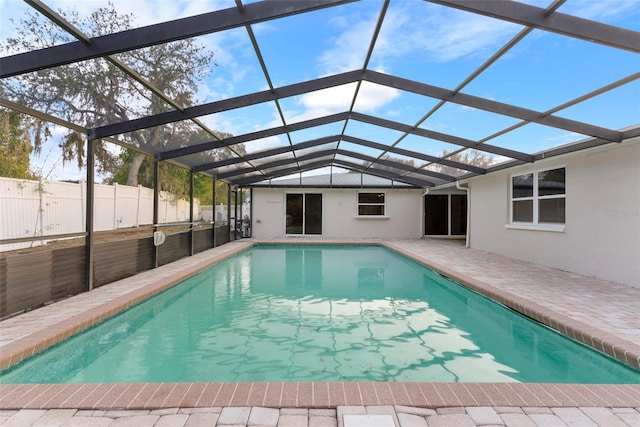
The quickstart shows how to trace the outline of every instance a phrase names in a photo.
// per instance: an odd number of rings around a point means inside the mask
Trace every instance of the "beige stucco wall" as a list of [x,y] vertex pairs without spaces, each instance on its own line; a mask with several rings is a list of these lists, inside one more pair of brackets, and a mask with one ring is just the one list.
[[[471,247],[606,280],[640,287],[640,139],[619,144],[614,144],[547,160],[470,180],[471,198],[470,243]],[[509,181],[511,175],[566,166],[566,223],[564,232],[536,231],[504,228],[509,221]]]
[[423,191],[419,189],[367,189],[361,191],[372,192],[386,192],[386,219],[374,218],[356,218],[358,189],[292,189],[254,188],[252,198],[253,207],[252,216],[252,236],[258,238],[285,237],[285,196],[286,192],[299,193],[323,193],[323,237],[338,238],[418,238],[422,237],[423,221]]

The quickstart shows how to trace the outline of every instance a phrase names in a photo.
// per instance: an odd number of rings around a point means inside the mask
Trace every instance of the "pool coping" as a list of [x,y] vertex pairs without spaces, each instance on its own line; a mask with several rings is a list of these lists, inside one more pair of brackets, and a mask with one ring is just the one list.
[[122,383],[88,384],[10,384],[0,385],[0,409],[74,409],[83,410],[142,409],[236,407],[304,408],[322,409],[343,406],[406,406],[426,408],[463,407],[582,407],[633,408],[640,406],[640,385],[549,384],[527,383],[441,383],[407,382],[242,382],[238,383]]
[[[179,399],[178,406],[282,406],[323,408],[344,405],[407,405],[427,407],[460,406],[577,406],[636,406],[640,399],[640,385],[531,384],[509,383],[361,383],[209,383],[39,384],[31,385],[9,384],[0,385],[0,408],[149,408],[174,407]],[[436,263],[420,258],[389,241],[366,240],[350,241],[261,239],[242,241],[222,253],[212,253],[189,267],[167,275],[152,283],[104,303],[1,347],[0,369],[4,369],[99,322],[175,285],[188,277],[255,245],[267,244],[330,245],[376,245],[392,250],[512,309],[595,349],[611,356],[636,369],[640,368],[640,354],[632,350],[633,343],[602,331],[548,308]],[[125,396],[130,401],[125,405],[123,401]]]

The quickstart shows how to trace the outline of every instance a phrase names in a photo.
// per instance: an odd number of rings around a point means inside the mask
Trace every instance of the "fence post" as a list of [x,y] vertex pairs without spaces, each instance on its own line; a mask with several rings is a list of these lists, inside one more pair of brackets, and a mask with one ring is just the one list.
[[113,196],[114,200],[113,207],[113,230],[115,230],[118,228],[117,225],[117,216],[118,208],[117,210],[118,200],[118,184],[114,182],[113,185],[114,189]]
[[[38,218],[40,222],[40,236],[44,236],[44,181],[41,175],[38,180],[39,203],[39,207]],[[40,246],[44,245],[44,240],[40,240]]]
[[83,225],[84,224],[86,224],[86,180],[81,180],[80,183],[80,191],[81,207],[81,211],[82,215],[81,216]]
[[137,205],[136,216],[135,227],[138,228],[140,224],[140,217],[141,197],[141,187],[140,183],[137,187],[138,190],[137,195]]

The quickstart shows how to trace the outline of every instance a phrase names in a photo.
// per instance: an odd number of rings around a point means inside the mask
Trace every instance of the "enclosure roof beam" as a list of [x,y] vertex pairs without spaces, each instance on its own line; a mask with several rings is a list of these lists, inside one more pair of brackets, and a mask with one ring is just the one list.
[[[295,167],[282,169],[268,173],[268,178],[271,179],[289,175],[293,173],[302,172],[316,169],[327,166],[331,165],[331,159],[327,158],[319,161],[301,165],[300,167]],[[242,186],[249,185],[253,183],[260,182],[265,180],[265,178],[261,176],[254,176],[250,177],[231,181],[233,185],[238,185]]]
[[221,179],[226,179],[249,173],[281,166],[325,156],[341,155],[404,171],[437,178],[441,180],[452,182],[456,179],[449,175],[417,168],[406,164],[391,160],[383,159],[378,159],[364,154],[342,149],[330,149],[328,150],[322,150],[318,151],[294,158],[281,159],[259,165],[255,167],[236,169],[228,172],[220,173],[215,173],[216,178]]
[[548,31],[633,52],[640,53],[640,33],[635,31],[609,25],[569,15],[556,12],[550,15],[545,14],[545,9],[513,1],[477,0],[428,0],[430,2],[507,21]]
[[[409,177],[405,177],[386,171],[372,168],[366,169],[363,165],[339,159],[332,160],[327,159],[316,162],[302,165],[300,169],[295,167],[283,169],[277,171],[269,174],[269,178],[275,178],[292,174],[298,172],[302,172],[332,165],[339,165],[347,169],[370,175],[405,183],[418,188],[431,187],[435,185],[432,181],[413,179]],[[235,185],[248,185],[259,182],[264,181],[263,177],[256,176],[231,182]]]
[[342,138],[344,141],[368,147],[393,153],[425,161],[439,164],[480,174],[486,173],[486,169],[479,167],[447,159],[442,159],[438,157],[396,147],[391,147],[387,145],[374,142],[354,137],[345,134]]
[[620,142],[622,136],[621,132],[551,115],[545,115],[544,113],[524,108],[450,90],[378,72],[368,70],[364,75],[364,79],[371,82],[398,89],[479,109],[502,115],[513,117],[536,123],[582,134],[601,138],[614,142]]
[[343,112],[304,121],[245,134],[226,138],[221,141],[212,141],[196,144],[162,152],[157,155],[160,160],[164,160],[184,156],[222,147],[244,143],[286,133],[346,120],[348,117],[348,112]]
[[[620,142],[622,137],[620,132],[539,112],[462,93],[369,70],[363,74],[360,70],[348,72],[294,84],[275,89],[250,94],[187,108],[183,111],[172,111],[92,129],[91,137],[95,139],[124,133],[165,124],[252,105],[355,82],[362,78],[371,82],[467,106],[540,124],[600,138],[613,142]],[[473,147],[489,152],[489,147],[477,147],[477,142],[466,142]],[[460,139],[457,145],[468,146]],[[404,131],[412,130],[412,126],[405,126]],[[524,161],[521,157],[514,157]]]
[[57,25],[64,29],[86,45],[92,44],[90,38],[80,30],[74,26],[61,16],[39,0],[23,0],[28,4]]
[[270,169],[276,167],[313,159],[320,157],[332,155],[336,151],[333,149],[328,150],[320,150],[303,156],[299,156],[296,158],[289,158],[277,160],[262,164],[257,167],[253,167],[237,169],[221,173],[215,173],[216,178],[221,179],[225,179],[261,170]]
[[53,67],[143,48],[154,45],[176,41],[253,24],[351,2],[355,0],[307,0],[294,2],[286,1],[266,1],[248,4],[240,14],[235,7],[171,21],[92,38],[88,46],[83,40],[0,58],[0,78],[9,77]]
[[394,180],[418,187],[422,188],[427,187],[431,187],[435,185],[432,181],[426,180],[413,179],[413,178],[392,173],[388,171],[374,168],[366,168],[364,165],[355,163],[340,159],[335,159],[333,163],[354,171],[357,171],[366,174],[388,179]]
[[[250,39],[254,52],[263,72],[263,74],[267,82],[269,89],[273,92],[274,86],[265,61],[251,25],[247,25],[245,28]],[[274,102],[281,121],[285,127],[287,123],[281,106],[279,100],[275,100]],[[236,0],[236,5],[240,13],[244,13],[244,5],[242,4],[242,0]],[[286,136],[290,146],[292,146],[293,142],[290,133],[287,132]],[[292,152],[292,153],[295,158],[295,152]]]
[[5,98],[0,97],[0,106],[13,110],[17,112],[31,116],[44,121],[49,122],[75,131],[85,135],[89,135],[89,130],[84,127],[54,116],[31,108],[21,104],[16,103]]
[[162,125],[183,120],[262,103],[341,85],[358,81],[362,76],[361,69],[349,72],[343,73],[285,86],[271,90],[267,90],[237,97],[186,108],[182,111],[171,111],[141,118],[98,127],[91,130],[91,137],[95,139]]
[[[134,80],[141,84],[157,96],[176,109],[181,111],[185,108],[181,104],[174,100],[136,71],[112,54],[104,58],[113,64]],[[44,4],[39,0],[24,0],[45,16],[69,33],[86,44],[91,44],[91,39],[79,29]],[[199,120],[195,118],[190,120],[219,141],[221,139],[215,132]],[[243,157],[231,147],[229,150],[236,156]]]
[[397,161],[382,159],[377,159],[374,157],[360,153],[342,149],[335,150],[337,155],[339,154],[366,161],[371,163],[418,174],[437,178],[446,181],[451,182],[456,181],[454,177],[446,174],[420,169]]
[[242,158],[232,158],[204,164],[193,167],[192,170],[196,172],[203,170],[209,170],[244,162],[246,160],[251,160],[260,159],[297,150],[305,149],[338,141],[340,137],[339,135],[334,135],[315,139],[299,143],[292,146],[284,146],[258,152],[247,154]]
[[[599,146],[610,142],[597,138],[590,138],[585,140],[580,141],[570,144],[549,149],[539,153],[534,154],[536,160],[540,160],[576,151]],[[640,136],[640,126],[623,131],[623,141]]]
[[[462,89],[473,81],[493,64],[496,62],[513,48],[535,29],[532,27],[525,27],[520,31],[490,57],[486,60],[453,89],[454,94],[460,92]],[[430,117],[446,104],[446,101],[441,100],[433,107],[413,125],[413,128],[417,128]],[[548,16],[552,14],[566,2],[566,0],[554,0],[543,12]],[[442,156],[442,161],[468,149],[465,147],[461,147],[453,151],[449,152]],[[405,131],[397,140],[389,146],[395,147],[410,134]],[[379,157],[385,156],[386,151],[383,151]]]
[[[375,28],[371,38],[367,52],[362,69],[362,73],[366,72],[380,34],[389,6],[390,0],[384,0],[381,10],[379,14]],[[353,113],[362,85],[362,80],[359,80],[356,85],[350,105],[348,112]],[[343,125],[341,135],[344,135],[350,119],[347,119]],[[337,148],[341,145],[339,140]]]
[[352,119],[366,123],[375,125],[423,137],[437,140],[453,144],[508,157],[529,162],[533,161],[533,156],[528,154],[508,149],[487,144],[481,144],[475,141],[451,135],[433,131],[422,128],[417,128],[405,124],[360,113],[352,113]]
[[[89,129],[51,115],[14,102],[0,97],[0,106],[13,110],[20,113],[28,115],[47,122],[53,123],[62,127],[87,135],[89,134]],[[138,147],[119,140],[115,138],[104,138],[103,141],[109,142],[142,153],[149,155],[151,154],[139,147]]]
[[346,135],[332,135],[307,141],[289,146],[279,147],[245,155],[244,158],[231,158],[195,166],[191,169],[195,172],[214,169],[244,162],[245,160],[252,160],[264,158],[288,152],[294,150],[299,150],[335,142],[341,139],[347,142],[380,150],[384,150],[404,156],[440,164],[459,169],[481,174],[486,173],[486,169],[468,164],[440,158],[422,153],[395,147],[390,148],[386,145]]
[[[296,150],[304,149],[335,142],[341,139],[341,135],[333,135],[295,144],[291,147],[285,146],[245,155],[243,158],[231,158],[195,166],[191,169],[195,172],[214,169],[244,162],[246,160],[252,160],[264,158]],[[481,174],[486,173],[486,169],[450,160],[443,159],[417,152],[394,147],[387,151],[401,155],[444,165],[451,167]],[[342,140],[356,144],[380,150],[385,150],[389,148],[388,146],[378,143],[354,137],[347,135],[343,135]]]
[[[599,146],[606,144],[610,144],[610,142],[597,138],[590,138],[562,146],[553,148],[533,154],[536,161],[545,159]],[[515,160],[491,166],[487,168],[487,173],[490,173],[510,168],[523,164],[523,162]],[[623,131],[623,141],[640,136],[640,125]],[[463,176],[458,177],[458,180],[466,179],[478,175],[474,173],[470,173]]]

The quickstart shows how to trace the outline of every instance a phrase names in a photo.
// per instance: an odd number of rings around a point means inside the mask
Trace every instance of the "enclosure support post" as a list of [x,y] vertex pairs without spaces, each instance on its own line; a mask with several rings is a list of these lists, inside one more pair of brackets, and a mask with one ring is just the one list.
[[215,177],[212,177],[212,221],[211,219],[212,225],[212,247],[216,247],[216,225],[217,227],[216,220],[216,181]]
[[[246,237],[244,235],[245,226],[244,225],[244,221],[243,202],[242,204],[244,191],[242,187],[239,188],[240,196],[240,206],[239,215],[237,215],[237,219],[236,223],[240,222],[240,238]],[[239,206],[238,205],[237,194],[236,195],[236,206]]]
[[85,291],[91,291],[93,288],[93,275],[94,253],[93,247],[94,227],[94,188],[95,174],[94,170],[95,164],[95,140],[90,138],[87,144],[87,157],[86,168],[87,172],[86,183],[86,203],[85,226],[86,235],[85,240]]
[[249,192],[250,197],[249,214],[250,219],[249,230],[249,238],[252,238],[253,228],[253,223],[254,219],[253,212],[253,187],[250,187]]
[[192,256],[194,255],[194,194],[194,172],[190,170],[189,177],[190,178],[189,183],[189,220],[190,224],[189,233],[189,255]]
[[[238,187],[234,187],[234,196],[235,194],[234,201],[234,240],[238,240],[238,224],[239,220],[238,215]],[[240,193],[241,195],[241,191],[240,189]]]
[[[156,159],[154,159],[153,184],[153,226],[153,230],[154,234],[158,230],[157,223],[158,225],[159,209],[159,161]],[[153,259],[153,268],[157,268],[159,265],[159,246],[154,244]]]
[[229,233],[228,236],[228,241],[231,241],[231,190],[231,186],[227,184],[227,190],[228,188],[227,195],[227,228]]

